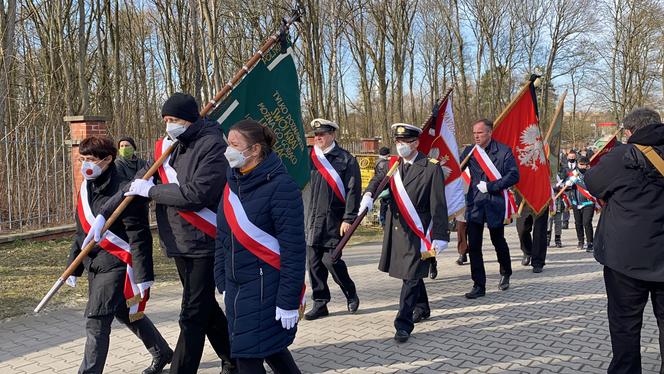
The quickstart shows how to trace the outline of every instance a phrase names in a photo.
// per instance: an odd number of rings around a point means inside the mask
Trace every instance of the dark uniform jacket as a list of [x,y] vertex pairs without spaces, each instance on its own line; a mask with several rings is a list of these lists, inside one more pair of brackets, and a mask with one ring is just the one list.
[[306,249],[304,237],[302,196],[297,185],[289,175],[276,153],[272,152],[255,169],[242,176],[237,169],[228,169],[228,184],[240,200],[249,220],[259,228],[277,239],[281,253],[281,271],[277,270],[243,247],[231,231],[221,203],[217,214],[218,229],[215,259],[215,283],[220,292],[226,291],[225,301],[231,347],[233,357],[265,357],[283,350],[292,343],[296,333],[296,327],[286,331],[275,318],[276,307],[286,310],[298,310],[305,273]]
[[119,176],[122,180],[126,182],[130,182],[134,180],[136,175],[138,171],[142,169],[147,165],[147,161],[134,156],[134,157],[130,159],[126,159],[122,157],[117,157],[115,161],[115,165]]
[[326,158],[341,177],[346,193],[346,200],[345,204],[338,198],[328,183],[311,162],[311,177],[310,182],[307,215],[307,245],[328,248],[335,248],[340,239],[339,230],[342,222],[352,223],[356,219],[361,197],[361,179],[359,166],[354,156],[336,144],[332,150],[325,155]]
[[664,178],[653,165],[633,144],[653,146],[660,157],[664,157],[664,124],[654,124],[635,131],[626,144],[617,145],[586,173],[586,183],[591,193],[596,197],[606,202],[599,220],[594,243],[594,255],[597,261],[613,270],[633,278],[656,282],[664,282]]
[[[429,159],[423,154],[418,152],[417,156],[404,177],[402,163],[399,168],[405,188],[426,230],[432,221],[431,239],[449,241],[448,221],[443,171],[437,161]],[[421,279],[428,276],[430,261],[421,261],[420,246],[420,239],[410,228],[401,214],[394,198],[390,200],[387,212],[382,251],[378,270],[389,273],[391,277],[407,280]],[[376,174],[369,183],[366,192],[372,192],[374,197],[382,191],[376,191],[385,174]],[[392,196],[397,192],[389,191]],[[386,187],[391,189],[389,182]]]
[[[178,137],[179,142],[172,154],[169,163],[177,172],[179,186],[174,183],[163,184],[158,173],[153,174],[155,186],[150,190],[149,197],[156,202],[156,215],[161,246],[169,257],[186,257],[195,258],[214,257],[215,241],[183,218],[177,211],[198,211],[205,207],[216,212],[226,181],[225,175],[228,164],[224,154],[226,147],[221,131],[216,123],[205,119],[201,119],[189,126],[185,132]],[[103,215],[108,218],[123,198],[121,193],[104,207]],[[137,178],[144,175],[153,162],[149,162],[144,169],[137,173]]]
[[[89,298],[85,312],[86,316],[101,316],[110,315],[127,307],[123,292],[125,282],[126,264],[99,246],[95,246],[91,253],[75,271],[73,275],[78,277],[82,275],[84,268],[88,271],[89,287]],[[132,252],[132,265],[136,282],[141,283],[154,280],[152,253],[152,235],[149,228],[149,220],[147,199],[138,197],[126,208],[118,220],[110,227],[110,231],[130,244]],[[122,181],[118,175],[115,167],[112,163],[98,178],[87,183],[88,199],[92,212],[96,214],[101,208],[120,188]],[[72,244],[68,263],[72,262],[79,253],[86,234],[81,225],[78,214],[76,214],[76,234]]]
[[[469,222],[480,223],[487,223],[488,228],[497,228],[504,225],[505,209],[505,204],[502,190],[506,189],[518,183],[519,179],[519,170],[512,152],[509,147],[492,139],[485,150],[487,154],[497,169],[502,175],[501,179],[491,182],[483,171],[475,157],[471,156],[465,167],[470,168],[471,180],[468,192],[466,196],[466,220]],[[480,181],[486,181],[488,193],[482,193],[476,188]],[[464,159],[472,151],[473,147],[467,147],[462,154],[461,158]]]

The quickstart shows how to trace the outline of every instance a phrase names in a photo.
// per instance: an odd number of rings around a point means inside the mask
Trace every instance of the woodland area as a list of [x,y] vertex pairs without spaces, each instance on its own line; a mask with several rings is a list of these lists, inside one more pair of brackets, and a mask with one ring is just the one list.
[[567,110],[570,121],[581,121],[585,112],[606,112],[610,120],[618,120],[634,106],[664,107],[664,3],[660,0],[336,0],[304,0],[296,2],[261,0],[228,1],[210,0],[3,0],[0,10],[1,49],[0,54],[0,121],[9,128],[61,125],[64,115],[87,114],[109,116],[113,134],[152,138],[163,131],[159,116],[160,103],[173,91],[189,92],[203,102],[211,98],[296,5],[306,12],[292,34],[300,76],[304,121],[321,116],[338,121],[344,128],[344,137],[386,136],[389,123],[400,121],[421,123],[448,88],[454,86],[455,114],[462,142],[469,140],[468,123],[478,117],[494,118],[532,71],[543,74],[539,114],[546,125],[560,93],[568,88]]

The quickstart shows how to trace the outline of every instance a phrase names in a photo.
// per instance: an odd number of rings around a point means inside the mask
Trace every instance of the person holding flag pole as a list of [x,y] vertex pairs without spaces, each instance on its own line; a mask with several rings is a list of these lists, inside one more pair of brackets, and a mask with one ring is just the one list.
[[[428,158],[418,150],[421,129],[410,124],[398,123],[392,125],[398,156],[391,159],[388,174],[377,174],[370,180],[359,207],[360,216],[373,208],[374,196],[382,192],[381,184],[389,189],[392,198],[389,204],[384,232],[382,251],[378,269],[387,273],[392,277],[403,280],[398,312],[394,322],[396,331],[394,339],[398,342],[407,342],[414,328],[414,324],[429,318],[431,311],[423,278],[429,275],[429,258],[441,253],[449,244],[448,215],[445,192],[443,171],[437,160]],[[388,184],[381,183],[392,174]]]

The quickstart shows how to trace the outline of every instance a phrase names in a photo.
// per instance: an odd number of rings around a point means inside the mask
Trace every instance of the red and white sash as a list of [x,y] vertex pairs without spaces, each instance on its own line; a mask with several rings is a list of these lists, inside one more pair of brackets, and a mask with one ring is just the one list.
[[332,189],[337,197],[344,203],[346,202],[345,195],[346,197],[345,189],[341,177],[326,158],[322,150],[318,147],[314,146],[311,153],[311,157],[314,165]]
[[[239,198],[230,188],[227,183],[224,189],[223,203],[224,215],[233,234],[240,244],[254,255],[274,268],[280,271],[280,248],[278,240],[258,227],[250,221],[245,211]],[[305,305],[305,297],[306,285],[303,284],[300,296],[300,312],[303,312]]]
[[[196,212],[190,211],[177,211],[184,219],[195,227],[203,232],[211,238],[216,238],[216,221],[217,217],[215,212],[207,208],[204,208]],[[163,183],[170,183],[179,184],[176,170],[169,164],[170,154],[164,161],[158,170],[161,179]],[[155,145],[155,160],[159,158],[168,147],[172,144],[171,140],[165,137],[165,138],[158,140]]]
[[[491,182],[501,179],[502,175],[495,166],[484,149],[476,144],[472,151],[474,156],[483,171]],[[513,215],[517,214],[517,209],[513,193],[508,189],[502,190],[505,203],[505,212],[504,219],[507,220],[511,219]]]
[[[134,321],[143,317],[144,310],[149,297],[149,288],[146,292],[145,298],[141,299],[140,293],[133,273],[131,247],[127,242],[109,230],[104,233],[104,238],[97,245],[120,260],[127,265],[126,272],[124,289],[123,291],[129,311],[129,315],[130,321]],[[80,223],[87,235],[95,216],[90,207],[87,189],[87,181],[83,180],[79,193],[77,208]]]
[[[415,207],[406,190],[398,168],[397,169],[390,180],[391,190],[398,208],[401,214],[404,218],[408,226],[420,239],[420,252],[422,259],[424,259],[435,256],[435,252],[431,249],[431,230],[432,222],[430,222],[426,232],[425,232],[423,223],[418,215]],[[391,158],[389,166],[391,168],[398,159],[396,156]]]

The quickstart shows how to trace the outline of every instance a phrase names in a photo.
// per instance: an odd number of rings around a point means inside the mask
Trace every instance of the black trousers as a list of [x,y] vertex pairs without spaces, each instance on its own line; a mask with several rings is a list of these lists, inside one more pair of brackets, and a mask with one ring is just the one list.
[[579,242],[584,242],[584,230],[585,232],[585,238],[587,243],[593,243],[593,229],[592,222],[594,214],[594,206],[590,205],[591,206],[584,206],[583,208],[579,209],[575,207],[574,210],[575,227],[577,236]]
[[430,313],[430,308],[425,285],[423,279],[417,279],[415,280],[403,280],[399,304],[399,310],[395,319],[394,324],[396,330],[404,330],[410,333],[412,332],[414,327],[413,318],[413,312],[418,309],[426,313]]
[[307,253],[311,287],[313,300],[320,300],[329,302],[331,297],[328,285],[327,286],[328,273],[331,274],[334,280],[340,287],[347,299],[352,298],[356,296],[356,287],[349,274],[345,262],[340,258],[336,261],[332,263],[331,256],[333,249],[313,246],[307,246]]
[[611,374],[628,374],[641,373],[641,332],[644,309],[650,295],[659,331],[659,338],[660,354],[664,352],[664,282],[652,282],[635,279],[604,266],[604,277],[608,303],[609,328],[611,337],[613,357],[607,372]]
[[170,369],[170,373],[196,373],[202,356],[206,334],[216,354],[223,360],[230,361],[230,347],[227,323],[226,317],[215,299],[215,289],[213,272],[214,258],[195,258],[175,257],[175,261],[183,288],[181,310],[179,318],[180,332]]
[[265,358],[237,358],[237,366],[239,374],[262,374],[266,373],[263,363],[265,361],[275,374],[299,374],[301,373],[288,349],[283,350]]
[[[471,276],[475,286],[486,288],[486,276],[483,258],[482,248],[484,224],[472,222],[467,222],[469,253],[471,268]],[[500,275],[512,275],[511,260],[508,245],[504,236],[504,226],[497,228],[489,228],[490,238],[496,252],[498,261],[500,265]]]
[[531,256],[531,263],[532,267],[544,267],[547,250],[547,236],[548,214],[544,213],[539,216],[535,216],[532,214],[525,215],[517,219],[516,226],[519,237],[522,252],[526,255]]
[[114,315],[88,317],[86,321],[86,341],[83,361],[79,369],[79,373],[102,373],[108,353],[111,329],[111,325],[114,317],[119,321],[124,324],[140,339],[153,357],[159,357],[166,354],[170,354],[170,349],[167,343],[151,321],[147,316],[133,322],[129,321],[128,309],[126,307]]

